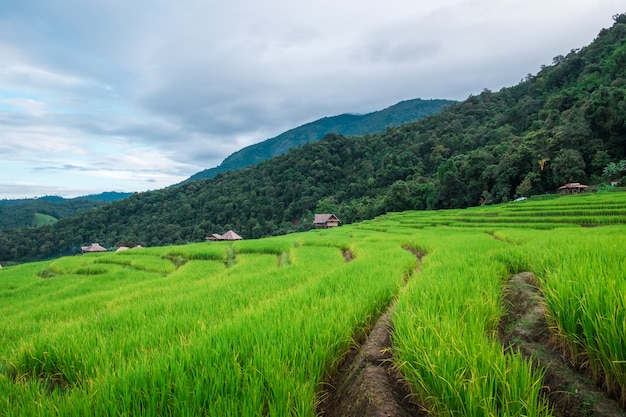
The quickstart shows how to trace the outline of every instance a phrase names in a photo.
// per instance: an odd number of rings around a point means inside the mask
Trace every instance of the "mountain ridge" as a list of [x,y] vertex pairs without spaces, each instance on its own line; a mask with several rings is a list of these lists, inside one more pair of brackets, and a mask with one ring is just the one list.
[[[233,230],[246,239],[310,230],[315,213],[335,213],[344,224],[370,219],[391,211],[457,208],[508,202],[515,198],[554,193],[565,183],[578,182],[598,187],[610,181],[626,183],[626,177],[608,178],[605,172],[612,163],[626,159],[626,14],[614,16],[614,26],[601,30],[591,44],[555,58],[552,65],[543,66],[536,75],[527,75],[519,84],[493,92],[486,89],[433,115],[376,133],[359,136],[328,134],[320,141],[305,144],[259,164],[170,188],[134,194],[125,199],[37,229],[19,229],[0,233],[0,262],[21,262],[79,253],[81,244],[97,242],[106,247],[167,245],[203,241],[208,234]],[[494,219],[493,230],[498,228],[498,219]]]
[[337,133],[348,136],[379,132],[383,130],[433,114],[456,101],[444,99],[431,99],[425,100],[419,98],[415,99],[405,100],[383,109],[364,114],[354,114],[346,113],[334,116],[327,116],[286,131],[274,137],[243,148],[226,157],[219,166],[200,171],[177,185],[191,181],[213,177],[220,173],[242,168],[253,165],[270,158],[284,154],[291,148],[320,140],[328,133]]
[[0,200],[0,230],[9,230],[22,227],[35,227],[40,225],[37,219],[38,214],[48,216],[49,221],[55,222],[60,219],[70,217],[79,213],[87,211],[130,196],[133,193],[117,192],[105,192],[98,194],[94,194],[72,198],[66,198],[58,196],[49,195],[40,197],[20,199],[4,199]]

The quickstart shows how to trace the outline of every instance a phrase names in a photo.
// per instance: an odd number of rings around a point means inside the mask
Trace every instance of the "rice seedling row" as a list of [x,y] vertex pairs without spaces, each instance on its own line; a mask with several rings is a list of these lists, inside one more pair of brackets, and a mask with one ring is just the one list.
[[600,386],[626,406],[626,264],[624,256],[626,244],[626,230],[622,227],[607,227],[602,229],[574,230],[564,230],[558,235],[543,234],[538,236],[515,230],[503,232],[504,235],[521,243],[516,253],[518,268],[532,269],[540,279],[556,342],[560,344],[574,368],[586,370]]
[[[99,275],[79,275],[80,262],[66,266],[66,273],[44,280],[26,268],[31,274],[28,278],[20,274],[19,267],[12,268],[27,286],[34,281],[46,282],[53,292],[63,293],[69,281],[75,280],[76,292],[63,297],[71,305],[64,320],[51,319],[45,326],[37,325],[32,333],[15,331],[5,338],[0,358],[2,365],[0,383],[3,393],[0,405],[6,405],[7,414],[32,415],[199,415],[314,415],[318,384],[350,346],[352,339],[391,299],[405,273],[416,260],[408,253],[387,248],[386,258],[393,261],[393,267],[364,256],[346,264],[340,247],[319,246],[317,240],[295,244],[291,242],[278,244],[270,251],[265,247],[254,253],[253,243],[247,242],[233,265],[227,268],[223,262],[190,260],[165,277],[157,267],[149,271],[125,268],[127,261],[107,260],[111,255],[94,257],[115,267]],[[22,318],[51,314],[63,305],[51,300],[46,308],[40,303],[21,305]],[[289,252],[293,261],[287,266],[279,266],[276,253]],[[18,317],[17,307],[6,306],[6,317]],[[163,248],[160,256],[170,256],[175,249]],[[107,281],[110,277],[118,285],[117,293]],[[16,328],[16,323],[10,320],[1,327]],[[84,256],[81,260],[89,265],[95,258]],[[355,248],[355,252],[367,253],[367,249]],[[193,256],[202,259],[196,251]]]
[[[509,273],[532,270],[539,278],[553,328],[574,366],[585,368],[613,395],[624,402],[626,295],[623,252],[626,226],[578,227],[582,223],[601,225],[622,222],[616,213],[626,202],[624,195],[608,194],[590,197],[518,202],[493,207],[435,212],[390,213],[368,222],[338,228],[252,241],[206,243],[73,257],[0,269],[0,373],[0,415],[241,415],[314,416],[322,381],[332,372],[358,336],[396,297],[393,340],[396,366],[403,372],[416,400],[439,415],[550,415],[552,410],[541,395],[543,373],[516,352],[505,353],[494,335],[503,311],[501,289]],[[416,259],[405,246],[427,254],[418,273],[413,273]]]

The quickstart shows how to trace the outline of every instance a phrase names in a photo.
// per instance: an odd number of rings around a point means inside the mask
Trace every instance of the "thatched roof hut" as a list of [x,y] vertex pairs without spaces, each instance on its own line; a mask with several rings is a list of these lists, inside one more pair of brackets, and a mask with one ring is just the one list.
[[584,191],[588,186],[583,184],[577,183],[568,183],[558,188],[561,194],[578,194]]
[[141,245],[137,245],[132,248],[130,248],[126,246],[121,246],[116,249],[116,252],[119,252],[131,249],[143,248],[142,247]]
[[206,240],[215,241],[219,241],[221,239],[221,235],[217,234],[218,233],[213,233],[206,237]]
[[242,240],[242,237],[238,235],[238,234],[231,230],[229,230],[221,236],[219,240],[226,241]]
[[81,246],[81,249],[82,253],[97,252],[105,252],[108,250],[97,243],[92,243],[91,245],[87,246]]
[[314,221],[316,228],[326,228],[337,227],[342,222],[333,214],[315,214]]
[[243,238],[232,230],[230,230],[225,233],[221,235],[216,233],[211,234],[205,237],[207,238],[204,239],[211,241],[227,241],[242,240]]

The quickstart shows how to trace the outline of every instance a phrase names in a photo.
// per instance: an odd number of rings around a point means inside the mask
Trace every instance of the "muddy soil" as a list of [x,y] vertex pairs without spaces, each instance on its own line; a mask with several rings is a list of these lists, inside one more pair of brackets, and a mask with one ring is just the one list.
[[[525,272],[511,277],[504,290],[504,301],[506,305],[506,312],[499,325],[498,336],[505,349],[510,352],[518,351],[523,355],[531,359],[536,366],[546,369],[544,380],[544,394],[553,408],[555,417],[626,417],[626,411],[614,400],[609,398],[585,375],[572,370],[553,343],[547,322],[541,293],[532,274]],[[416,403],[402,377],[393,367],[391,361],[393,354],[391,342],[393,327],[391,320],[392,305],[379,319],[364,340],[348,354],[338,371],[331,379],[325,382],[321,401],[317,411],[321,417],[394,417],[427,416],[425,410]],[[413,251],[420,262],[423,254]]]
[[[318,415],[326,417],[406,417],[427,415],[419,405],[412,401],[410,390],[392,364],[391,360],[393,356],[391,337],[393,331],[392,318],[393,304],[380,316],[372,328],[364,336],[358,345],[354,347],[344,359],[337,372],[329,380],[325,381],[320,403],[317,409]],[[409,247],[403,248],[415,255],[418,261],[414,273],[419,271],[424,253]],[[354,258],[350,251],[345,251],[344,256],[347,263]],[[408,282],[408,275],[403,282]]]
[[391,363],[392,353],[390,336],[392,331],[391,316],[391,308],[378,319],[378,320],[363,343],[346,357],[337,374],[330,380],[325,383],[325,391],[317,411],[320,416],[331,417],[398,417],[423,416],[427,415],[418,404],[411,401],[409,388],[404,384]]
[[536,280],[530,272],[524,272],[511,277],[506,287],[504,296],[507,312],[501,321],[499,327],[499,337],[504,346],[512,351],[519,350],[521,354],[532,359],[537,366],[547,369],[544,379],[544,394],[554,408],[554,417],[626,417],[626,410],[620,408],[618,402],[609,398],[586,376],[571,369],[552,342],[549,328],[546,319],[542,296],[536,284]]

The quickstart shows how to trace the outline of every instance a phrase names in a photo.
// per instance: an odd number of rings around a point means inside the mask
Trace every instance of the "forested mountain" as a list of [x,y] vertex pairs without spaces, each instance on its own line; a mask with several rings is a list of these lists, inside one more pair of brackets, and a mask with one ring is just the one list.
[[108,192],[99,194],[69,199],[67,199],[57,196],[47,196],[29,199],[6,199],[0,200],[0,230],[7,230],[24,227],[33,227],[38,226],[37,221],[38,215],[43,215],[53,220],[72,216],[78,213],[102,206],[111,202],[128,197],[132,193]]
[[347,114],[323,118],[290,130],[270,139],[244,148],[227,157],[219,166],[198,172],[184,182],[213,177],[220,173],[253,165],[270,158],[286,153],[289,149],[303,144],[320,140],[328,133],[337,133],[345,135],[362,135],[368,133],[374,133],[383,131],[387,128],[397,126],[407,122],[413,121],[441,111],[444,107],[454,103],[454,101],[441,99],[431,100],[414,99],[400,102],[385,109],[363,115]]
[[371,218],[387,211],[460,207],[504,202],[516,197],[549,192],[569,181],[600,183],[606,167],[626,158],[626,15],[621,14],[610,29],[603,29],[590,45],[555,58],[552,65],[542,67],[536,75],[527,75],[518,85],[495,92],[485,91],[432,116],[378,133],[359,136],[328,135],[321,141],[307,144],[254,166],[221,174],[211,179],[190,182],[179,187],[135,194],[123,200],[35,230],[31,229],[0,233],[0,262],[32,260],[76,252],[82,243],[98,242],[105,246],[142,244],[149,246],[200,241],[209,233],[233,229],[246,239],[310,228],[314,212],[334,212],[345,223]]

